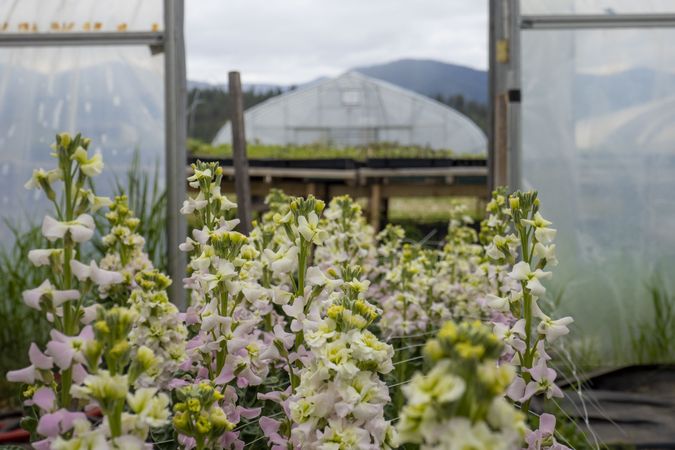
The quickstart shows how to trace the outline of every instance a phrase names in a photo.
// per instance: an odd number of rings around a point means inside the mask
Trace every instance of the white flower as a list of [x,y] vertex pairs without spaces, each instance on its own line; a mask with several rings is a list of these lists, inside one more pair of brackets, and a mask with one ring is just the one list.
[[319,228],[319,219],[317,214],[312,210],[307,217],[303,216],[298,216],[298,231],[303,238],[308,242],[312,242],[319,245],[328,237],[326,231]]
[[127,402],[133,411],[140,416],[142,420],[152,427],[162,426],[168,422],[169,412],[168,408],[169,400],[168,396],[163,393],[157,394],[157,388],[140,388],[133,394],[127,394]]
[[185,215],[191,215],[195,210],[200,210],[207,206],[208,202],[204,197],[203,193],[201,192],[195,197],[188,197],[188,199],[184,201],[183,206],[180,210],[181,213]]
[[96,153],[93,157],[80,164],[80,170],[86,175],[90,177],[96,176],[102,173],[104,165],[101,153]]
[[553,242],[557,233],[557,229],[547,228],[535,228],[535,238],[540,242],[545,244],[549,244]]
[[486,297],[487,304],[491,309],[504,312],[509,311],[510,307],[508,299],[491,294],[487,294]]
[[27,290],[23,292],[23,301],[30,307],[39,310],[41,309],[41,300],[47,298],[51,300],[53,307],[57,308],[67,301],[79,299],[80,295],[79,290],[56,290],[50,282],[49,280],[45,280],[39,287]]
[[74,259],[70,261],[71,269],[76,278],[82,282],[90,279],[95,284],[101,287],[107,287],[113,284],[118,284],[123,282],[124,278],[122,274],[118,272],[105,270],[98,267],[96,261],[92,260],[88,266]]
[[46,183],[50,185],[55,181],[62,178],[62,173],[60,169],[53,169],[49,171],[45,171],[44,169],[35,169],[32,174],[32,177],[25,183],[24,187],[27,189],[42,189],[42,183]]
[[72,221],[68,222],[61,222],[49,216],[45,216],[42,226],[42,233],[48,240],[52,242],[58,239],[63,239],[67,232],[69,233],[74,242],[81,243],[91,239],[94,233],[95,225],[93,218],[87,214],[82,214]]
[[544,316],[538,325],[537,329],[538,333],[545,335],[548,342],[551,342],[562,336],[567,335],[569,332],[568,325],[574,322],[573,317],[564,317],[553,321],[550,317]]
[[524,261],[521,261],[514,265],[512,270],[509,274],[510,278],[520,281],[527,281],[526,287],[533,295],[540,297],[545,294],[546,290],[539,280],[545,278],[550,278],[552,274],[539,269],[532,272],[528,263]]
[[546,264],[550,266],[557,266],[558,262],[556,255],[556,245],[552,244],[547,246],[542,244],[539,242],[535,244],[534,251],[534,255],[542,259],[546,259]]
[[51,258],[54,256],[58,256],[61,261],[63,261],[63,249],[35,249],[29,251],[28,255],[28,259],[37,267],[51,265]]
[[510,277],[514,279],[519,281],[523,281],[528,280],[531,272],[530,267],[528,263],[524,261],[520,261],[513,266],[512,270],[509,274]]

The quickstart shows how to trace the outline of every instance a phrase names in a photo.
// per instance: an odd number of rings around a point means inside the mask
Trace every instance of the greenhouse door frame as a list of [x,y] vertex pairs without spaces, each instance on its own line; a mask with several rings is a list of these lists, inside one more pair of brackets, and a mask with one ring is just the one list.
[[166,215],[168,270],[173,282],[169,289],[169,297],[179,308],[184,309],[186,305],[186,298],[181,282],[186,272],[186,258],[184,253],[179,251],[178,246],[186,234],[186,223],[179,211],[186,194],[185,178],[187,126],[187,90],[184,33],[184,0],[163,0],[164,30],[155,32],[70,32],[48,33],[19,32],[15,33],[0,33],[0,47],[37,47],[50,46],[54,47],[73,46],[83,47],[90,46],[149,46],[153,54],[164,52],[165,161],[165,178],[167,198]]
[[521,30],[547,30],[655,28],[675,28],[675,14],[577,14],[520,15],[520,0],[489,0],[489,68],[490,126],[488,154],[489,182],[490,191],[498,186],[507,186],[511,191],[521,188],[522,145],[521,134],[521,69],[523,61],[521,55]]

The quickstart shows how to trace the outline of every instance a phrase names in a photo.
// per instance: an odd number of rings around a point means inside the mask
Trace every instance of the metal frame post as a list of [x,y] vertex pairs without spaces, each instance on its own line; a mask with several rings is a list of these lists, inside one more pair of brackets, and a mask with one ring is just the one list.
[[185,169],[186,162],[187,120],[187,89],[185,55],[183,23],[184,23],[184,0],[164,0],[165,101],[165,113],[166,125],[165,129],[167,206],[166,215],[168,264],[169,274],[173,281],[169,291],[170,300],[180,309],[187,307],[185,291],[181,280],[185,277],[186,255],[177,247],[187,234],[186,222],[179,210],[186,195]]
[[490,99],[490,137],[488,159],[490,175],[489,184],[491,189],[503,185],[512,190],[519,188],[520,130],[520,71],[519,0],[490,0],[489,6],[490,16],[490,46],[489,50],[490,64],[489,85]]
[[185,274],[186,257],[177,247],[187,234],[185,221],[179,211],[186,194],[185,179],[187,128],[187,90],[184,37],[184,0],[164,0],[164,31],[140,32],[80,32],[46,33],[33,32],[27,33],[0,33],[0,47],[88,46],[107,45],[148,45],[154,54],[164,50],[165,66],[165,141],[167,208],[167,249],[170,275],[173,280],[169,293],[171,299],[180,309],[186,306],[185,292],[182,288],[182,280]]

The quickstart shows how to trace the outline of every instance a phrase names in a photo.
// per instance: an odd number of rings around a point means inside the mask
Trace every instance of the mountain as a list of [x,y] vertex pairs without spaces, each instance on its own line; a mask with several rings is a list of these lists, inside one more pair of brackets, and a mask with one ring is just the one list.
[[368,76],[379,79],[430,97],[441,95],[445,97],[450,97],[461,94],[465,100],[487,104],[488,78],[487,72],[459,65],[432,60],[403,59],[388,63],[354,68],[354,70]]
[[[358,67],[350,69],[371,77],[379,79],[409,90],[431,97],[443,96],[445,98],[462,95],[466,101],[471,101],[483,104],[487,103],[488,78],[487,72],[459,65],[432,60],[404,59],[382,64]],[[289,90],[290,86],[270,84],[244,84],[244,90],[252,90],[257,94],[279,89],[283,92]],[[188,88],[206,89],[216,87],[227,90],[227,84],[212,85],[208,83],[196,81],[188,81]],[[298,84],[298,88],[307,86],[325,78],[321,77],[307,83]]]

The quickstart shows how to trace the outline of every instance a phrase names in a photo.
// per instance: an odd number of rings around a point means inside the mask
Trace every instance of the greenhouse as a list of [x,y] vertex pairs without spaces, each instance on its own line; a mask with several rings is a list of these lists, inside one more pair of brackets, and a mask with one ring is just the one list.
[[[247,139],[252,142],[273,145],[297,145],[316,144],[333,145],[341,147],[366,145],[378,142],[390,142],[405,146],[416,146],[436,149],[451,150],[458,154],[482,154],[486,152],[487,138],[477,125],[465,116],[452,109],[429,98],[376,79],[354,72],[349,72],[335,78],[321,80],[269,100],[246,111],[245,118]],[[214,139],[213,144],[231,143],[231,124],[226,124]]]
[[396,2],[327,1],[293,5],[290,1],[150,0],[0,0],[0,333],[0,449],[53,450],[611,450],[675,448],[675,45],[674,0],[516,0]]

